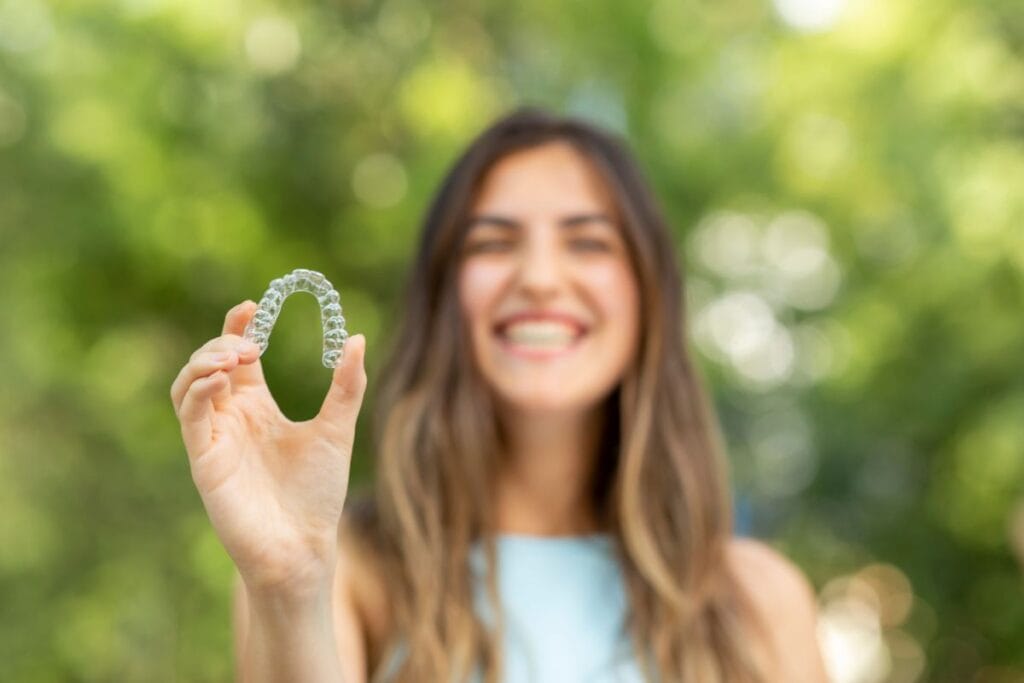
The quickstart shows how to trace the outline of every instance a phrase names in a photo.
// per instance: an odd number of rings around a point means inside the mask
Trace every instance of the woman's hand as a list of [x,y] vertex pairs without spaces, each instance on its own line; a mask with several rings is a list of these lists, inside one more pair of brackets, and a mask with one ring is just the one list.
[[332,383],[318,416],[305,422],[293,422],[283,415],[273,398],[262,373],[258,347],[241,339],[244,328],[257,309],[255,302],[245,301],[228,311],[222,335],[207,342],[193,354],[172,385],[171,396],[180,424],[193,478],[212,525],[251,593],[300,598],[322,592],[333,576],[336,559],[337,530],[347,491],[355,426],[367,381],[364,365],[365,337],[359,334],[347,339],[343,361],[335,368]]

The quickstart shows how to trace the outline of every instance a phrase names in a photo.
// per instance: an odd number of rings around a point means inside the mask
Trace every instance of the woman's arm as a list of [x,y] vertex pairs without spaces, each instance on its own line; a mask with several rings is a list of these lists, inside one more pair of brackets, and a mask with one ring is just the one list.
[[[349,560],[357,549],[349,545],[341,533],[333,590],[330,600],[303,615],[287,608],[282,612],[272,609],[262,611],[250,607],[250,598],[240,575],[236,573],[232,619],[234,638],[236,682],[241,683],[269,680],[296,681],[327,681],[347,683],[367,683],[367,637],[356,598],[358,591],[353,585],[360,575]],[[274,633],[291,628],[288,623],[297,623],[304,636],[288,632],[282,640]],[[323,618],[324,605],[329,605],[330,619]]]
[[[338,561],[347,556],[338,549],[338,534],[347,494],[356,423],[367,384],[364,362],[365,336],[355,334],[346,343],[346,354],[336,368],[320,411],[313,419],[295,422],[284,416],[267,386],[260,361],[260,347],[244,339],[244,332],[259,307],[247,300],[228,311],[221,334],[200,347],[183,366],[171,386],[170,397],[180,424],[192,476],[212,526],[243,579],[245,606],[237,609],[246,632],[240,636],[239,677],[247,683],[279,681],[310,683],[338,683],[343,680],[335,629],[335,599]],[[346,683],[358,683],[359,679],[351,675]]]
[[779,668],[771,679],[791,683],[828,683],[828,676],[818,643],[817,632],[817,602],[812,586],[799,568],[781,554],[764,543],[750,539],[735,539],[729,544],[729,564],[758,611],[760,617],[768,626],[769,645]]
[[236,680],[240,683],[260,683],[302,681],[314,683],[349,683],[349,678],[343,678],[337,648],[333,621],[332,590],[302,598],[286,597],[271,595],[251,596],[240,579],[236,580],[234,618],[236,657]]

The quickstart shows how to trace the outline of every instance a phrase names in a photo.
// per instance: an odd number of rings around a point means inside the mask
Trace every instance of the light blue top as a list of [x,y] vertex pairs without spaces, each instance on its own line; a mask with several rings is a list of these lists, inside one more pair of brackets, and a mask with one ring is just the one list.
[[[634,659],[624,625],[627,601],[620,567],[615,556],[613,540],[608,534],[549,537],[499,533],[496,537],[497,560],[499,565],[498,590],[506,621],[504,683],[642,683],[643,679]],[[476,577],[475,604],[481,619],[488,624],[493,624],[483,582],[485,559],[482,546],[478,543],[471,548],[470,561]],[[393,658],[388,671],[393,671],[399,662]]]

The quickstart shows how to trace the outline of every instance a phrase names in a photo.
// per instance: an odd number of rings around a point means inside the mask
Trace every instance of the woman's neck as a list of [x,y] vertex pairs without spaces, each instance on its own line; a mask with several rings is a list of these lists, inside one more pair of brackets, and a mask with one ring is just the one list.
[[544,536],[584,535],[600,531],[592,499],[592,484],[603,415],[599,409],[587,413],[528,415],[511,412],[502,417],[508,447],[500,462],[496,487],[496,532],[501,533]]

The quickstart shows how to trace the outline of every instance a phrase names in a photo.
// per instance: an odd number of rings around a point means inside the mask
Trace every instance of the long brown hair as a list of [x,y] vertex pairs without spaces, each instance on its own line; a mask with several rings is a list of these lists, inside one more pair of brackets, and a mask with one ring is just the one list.
[[[378,573],[386,583],[392,628],[387,655],[405,654],[389,680],[420,683],[465,681],[477,669],[488,683],[501,681],[503,621],[498,601],[491,488],[503,439],[492,401],[474,363],[456,289],[458,259],[471,205],[488,170],[506,154],[550,142],[567,142],[595,167],[613,195],[641,293],[641,344],[636,358],[606,402],[604,429],[591,496],[601,524],[610,533],[623,573],[629,606],[626,624],[639,665],[649,681],[754,682],[766,681],[762,633],[727,564],[725,549],[732,532],[731,503],[718,423],[686,344],[683,283],[669,229],[642,173],[621,139],[584,121],[522,107],[483,130],[451,168],[426,215],[395,336],[378,382],[375,410],[376,474],[372,498],[353,504],[357,532],[372,550]],[[487,560],[486,595],[496,619],[493,631],[474,612],[470,548],[479,539]],[[383,680],[381,665],[372,680]]]

